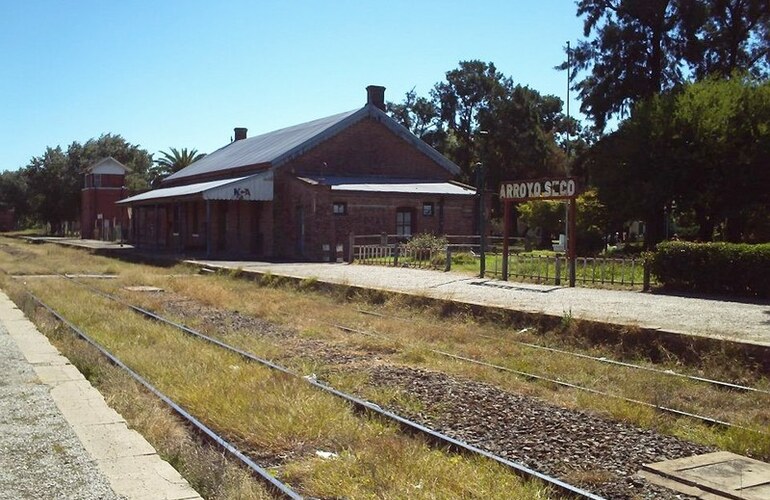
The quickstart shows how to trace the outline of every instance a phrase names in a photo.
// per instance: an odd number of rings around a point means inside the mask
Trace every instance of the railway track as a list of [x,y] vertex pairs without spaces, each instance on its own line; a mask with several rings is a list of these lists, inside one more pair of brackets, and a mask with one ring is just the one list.
[[[737,391],[755,393],[762,393],[766,394],[769,392],[760,389],[717,380],[698,377],[694,377],[689,375],[662,370],[623,362],[605,358],[601,358],[548,347],[519,341],[510,338],[506,336],[478,335],[481,337],[497,340],[505,340],[506,342],[518,344],[528,348],[553,352],[593,361],[630,369],[642,370],[652,372],[657,372],[662,375],[671,376],[689,380],[693,382],[705,383],[727,391]],[[454,356],[456,360],[461,362],[482,365],[486,363],[489,367],[503,371],[513,372],[513,370],[505,367],[497,366],[492,363],[487,363],[481,359],[474,359],[463,356],[458,353],[446,352],[442,353],[436,352],[435,354],[450,358]],[[452,425],[447,425],[446,420],[442,423],[439,423],[438,428],[433,424],[437,423],[430,420],[426,421],[420,417],[420,415],[413,414],[413,417],[417,417],[418,423],[421,422],[429,427],[441,429],[444,433],[448,431],[453,436],[458,437],[462,440],[468,438],[468,435],[463,433],[459,434],[453,430],[456,428]],[[568,477],[562,475],[564,471],[557,468],[555,469],[549,465],[542,469],[543,463],[538,460],[533,465],[528,458],[528,454],[524,452],[524,457],[531,468],[542,470],[547,470],[552,475],[556,474],[559,477]],[[540,380],[546,383],[557,385],[564,387],[570,387],[570,385],[563,385],[561,384],[570,384],[561,380],[544,377],[538,379],[538,375],[520,372],[515,375],[535,380]],[[375,331],[370,331],[366,332],[362,330],[356,330],[344,325],[334,325],[344,329],[348,329],[353,332],[365,335],[381,335]],[[403,319],[396,316],[388,316],[372,311],[358,310],[363,314],[381,317],[391,319]],[[612,498],[616,497],[616,492],[621,490],[601,488],[602,494]],[[523,457],[518,453],[509,453],[516,448],[511,448],[505,453],[516,461]],[[722,422],[712,418],[713,422],[703,421],[710,424],[720,426],[725,426],[722,424],[732,425],[728,422]],[[477,444],[486,442],[483,440],[479,441],[478,439],[474,438],[470,441]],[[495,452],[500,451],[496,448],[490,448],[485,444],[483,444],[483,447]],[[687,414],[685,413],[678,416],[685,416],[697,418],[701,416]],[[581,484],[593,484],[587,483],[581,480],[577,480]],[[387,377],[388,383],[392,383],[393,379]],[[557,456],[564,456],[556,449]],[[566,455],[575,463],[572,455]],[[582,390],[582,388],[571,387],[576,390]],[[741,426],[734,426],[734,428],[743,429]],[[466,357],[466,360],[458,359],[461,357]],[[519,428],[518,426],[510,427],[507,428]],[[378,372],[377,377],[383,373]],[[90,287],[90,285],[82,284],[82,285]],[[639,403],[645,405],[644,401]],[[388,338],[386,335],[381,338]],[[632,449],[632,446],[625,449]],[[94,291],[99,290],[94,287]],[[411,388],[406,389],[411,392]],[[652,498],[646,496],[643,498]],[[77,282],[74,278],[72,281]],[[530,447],[532,444],[527,443]],[[217,314],[215,318],[220,316]],[[366,326],[363,328],[371,328]],[[587,388],[590,392],[591,388]],[[593,430],[593,426],[589,429]],[[591,437],[591,434],[586,435]],[[611,394],[609,397],[613,397]],[[516,434],[522,434],[520,432]],[[534,375],[534,377],[529,376]],[[512,405],[511,407],[516,407]],[[490,414],[489,416],[494,416]]]
[[[501,340],[532,349],[561,354],[577,358],[584,359],[606,364],[659,374],[693,381],[703,383],[720,388],[730,390],[759,393],[770,395],[770,391],[726,381],[690,375],[677,372],[670,370],[665,370],[647,366],[611,359],[606,357],[599,357],[531,343],[520,341],[506,337],[493,336],[480,334],[475,334],[479,337],[494,340]],[[372,316],[403,321],[409,320],[395,316],[389,316],[372,311],[357,309],[359,313]],[[516,333],[524,333],[530,329],[525,328]]]
[[[557,379],[522,371],[516,370],[473,358],[434,349],[428,349],[429,352],[455,360],[495,369],[496,370],[513,374],[531,380],[553,384],[558,386],[576,390],[649,408],[680,417],[687,417],[711,425],[716,425],[725,428],[732,428],[762,434],[767,434],[761,431],[734,424],[709,417],[646,402],[613,394]],[[329,325],[344,331],[377,338],[387,338],[381,335],[336,324]]]
[[[409,433],[423,436],[441,448],[448,448],[456,452],[484,457],[505,467],[521,477],[540,480],[559,494],[572,498],[602,499],[602,497],[561,480],[530,468],[522,464],[491,453],[465,442],[429,428],[419,423],[382,408],[376,404],[359,398],[322,383],[310,377],[305,377],[271,361],[264,359],[183,325],[165,318],[156,313],[129,303],[122,299],[72,278],[59,274],[75,284],[86,288],[102,297],[116,302],[149,319],[163,323],[204,341],[236,354],[246,360],[299,379],[319,390],[323,391],[345,401],[360,412],[371,414],[388,421],[394,422]],[[207,427],[151,385],[105,349],[29,291],[34,300],[77,334],[96,348],[116,365],[129,372],[129,374],[170,406],[183,418],[191,423],[197,429],[222,447],[252,470],[257,478],[265,481],[270,488],[286,498],[302,498],[285,485],[276,479],[223,438]]]
[[119,367],[150,392],[160,399],[182,419],[200,434],[223,449],[226,453],[249,469],[258,479],[274,493],[280,497],[295,500],[300,500],[304,498],[287,485],[276,478],[268,471],[249,458],[234,445],[202,422],[169,397],[155,387],[75,325],[69,321],[31,292],[27,292],[32,299],[60,322],[66,326],[82,339],[96,349],[113,364]]

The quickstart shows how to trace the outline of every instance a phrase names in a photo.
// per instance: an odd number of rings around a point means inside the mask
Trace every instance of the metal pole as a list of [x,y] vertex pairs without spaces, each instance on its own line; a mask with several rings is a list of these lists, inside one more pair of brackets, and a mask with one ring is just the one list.
[[506,282],[508,279],[508,270],[509,248],[509,236],[510,214],[509,216],[510,208],[510,202],[506,200],[503,205],[504,215],[503,246],[502,278]]
[[568,219],[569,237],[567,243],[568,243],[569,275],[569,286],[574,288],[575,284],[576,272],[575,266],[576,258],[576,238],[574,237],[576,233],[576,206],[577,202],[574,198],[568,201],[569,210],[568,211]]
[[484,199],[485,171],[483,163],[479,162],[476,165],[476,179],[477,195],[479,199],[479,222],[480,252],[480,267],[479,278],[485,278],[485,255],[486,251],[485,222],[485,206]]

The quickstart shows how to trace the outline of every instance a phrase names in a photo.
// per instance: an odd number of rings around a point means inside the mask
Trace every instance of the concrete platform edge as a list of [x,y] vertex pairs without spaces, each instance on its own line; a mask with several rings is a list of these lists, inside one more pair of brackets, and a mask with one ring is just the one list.
[[[154,448],[140,435],[127,427],[123,418],[109,406],[101,395],[22,313],[4,292],[0,291],[0,320],[26,359],[31,365],[41,383],[49,387],[52,398],[64,417],[73,429],[88,453],[108,480],[115,493],[129,499],[158,499],[181,500],[201,498],[181,475],[159,456]],[[116,467],[118,461],[122,466]]]

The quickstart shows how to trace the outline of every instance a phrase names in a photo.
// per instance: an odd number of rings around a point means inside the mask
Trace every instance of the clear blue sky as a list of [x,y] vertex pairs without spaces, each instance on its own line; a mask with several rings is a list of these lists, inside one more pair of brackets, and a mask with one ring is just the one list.
[[[565,41],[577,42],[583,32],[572,0],[506,1],[426,1],[418,0],[266,1],[0,0],[0,170],[16,170],[51,146],[82,142],[108,132],[117,134],[155,154],[170,147],[191,148],[208,153],[229,142],[234,126],[248,127],[250,136],[360,107],[365,103],[365,86],[371,84],[386,86],[386,100],[399,101],[413,86],[422,96],[461,60],[474,59],[494,62],[502,73],[542,93],[566,97],[566,74],[552,68],[564,60]],[[573,94],[572,113],[579,108]]]

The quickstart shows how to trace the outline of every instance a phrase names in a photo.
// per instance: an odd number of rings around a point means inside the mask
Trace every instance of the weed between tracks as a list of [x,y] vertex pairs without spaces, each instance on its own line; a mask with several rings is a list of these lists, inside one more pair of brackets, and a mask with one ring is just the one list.
[[[518,332],[522,324],[512,328],[478,321],[469,316],[447,316],[442,308],[418,307],[398,297],[389,299],[376,295],[374,306],[365,297],[331,296],[306,290],[300,293],[292,287],[273,287],[258,287],[252,282],[217,276],[206,280],[206,287],[189,281],[160,279],[156,284],[216,309],[235,310],[247,315],[262,318],[301,332],[301,336],[369,357],[376,364],[377,360],[417,366],[488,382],[518,393],[537,396],[570,408],[587,409],[671,435],[762,459],[770,459],[770,437],[734,429],[725,431],[688,420],[660,414],[651,409],[621,401],[593,396],[543,383],[536,383],[489,368],[459,362],[434,354],[431,350],[445,351],[483,360],[515,370],[545,375],[629,398],[703,415],[768,432],[770,420],[770,396],[764,394],[731,392],[683,379],[580,359],[557,353],[540,351],[511,342],[518,341],[558,346],[564,339],[565,332]],[[365,384],[344,365],[332,366],[306,358],[287,355],[287,360],[304,373],[313,373],[346,390],[355,390],[382,405],[395,399],[393,392],[376,390]],[[768,389],[768,381],[729,359],[713,356],[704,368],[696,370],[680,365],[672,355],[672,361],[655,366],[715,378],[724,378]],[[264,349],[246,327],[235,342],[245,348],[257,351]],[[612,357],[618,355],[616,346],[583,348],[587,354]],[[381,334],[379,338],[339,331],[333,323]],[[187,317],[183,319],[216,334],[218,329],[203,318]],[[567,332],[591,326],[573,318],[561,325]],[[359,308],[374,309],[386,316],[382,317],[360,314]],[[155,301],[145,298],[149,305],[163,309],[163,297]],[[276,344],[287,350],[293,342],[282,339]],[[625,359],[642,364],[649,362],[639,356]],[[411,406],[407,395],[402,395],[404,407]]]
[[[548,494],[539,483],[523,481],[494,463],[433,450],[421,439],[407,437],[391,425],[375,419],[356,416],[347,405],[332,397],[310,388],[300,380],[277,374],[176,331],[145,319],[68,282],[27,283],[33,291],[151,382],[209,425],[243,446],[270,456],[274,472],[306,494],[317,496],[414,498],[451,498],[460,496],[482,498],[547,498]],[[186,439],[161,421],[147,417],[155,411],[135,409],[138,418],[148,418],[144,431],[156,434],[156,440],[167,445],[172,462],[178,462],[173,447]],[[73,357],[91,379],[104,381],[103,386],[113,388],[123,382],[113,382],[103,363],[86,354],[78,342],[66,340],[73,343]],[[220,493],[223,498],[251,497],[249,492],[231,490]],[[316,457],[316,450],[335,452],[339,457],[329,460]],[[21,292],[19,285],[6,281],[3,286],[16,288],[13,294],[18,298]],[[198,485],[210,475],[203,472],[194,484]],[[126,400],[136,401],[137,394],[126,394]],[[118,404],[131,413],[130,406]],[[67,335],[60,333],[56,337],[61,340]]]
[[[602,332],[585,331],[593,326],[571,317],[553,331],[519,331],[528,324],[495,324],[412,299],[348,290],[328,294],[312,291],[316,284],[312,279],[295,288],[270,275],[262,285],[224,275],[192,279],[168,276],[168,271],[116,263],[121,279],[94,284],[114,294],[127,284],[156,285],[190,302],[173,309],[166,295],[124,294],[131,301],[165,313],[174,312],[180,320],[264,357],[280,359],[305,375],[314,374],[342,389],[353,390],[382,405],[390,404],[416,412],[442,412],[441,408],[426,409],[402,390],[377,388],[368,382],[368,367],[380,363],[393,363],[420,367],[488,382],[512,392],[537,396],[568,408],[586,409],[672,435],[762,459],[770,459],[770,439],[740,430],[723,431],[686,420],[664,416],[650,409],[527,380],[486,367],[457,362],[432,352],[440,350],[480,359],[516,370],[541,374],[633,398],[697,413],[766,431],[770,422],[770,397],[762,394],[729,392],[681,379],[578,359],[565,355],[534,350],[513,341],[545,344],[599,356],[622,357],[629,361],[645,363],[648,350],[642,338],[630,328],[626,344],[601,347]],[[725,378],[767,389],[769,381],[725,355],[711,354],[696,368],[679,365],[677,357],[662,350],[656,366],[713,378]],[[287,463],[279,472],[325,491],[318,478],[335,475],[324,469],[349,460],[348,450],[336,446],[341,451],[339,461],[325,461],[313,456]],[[282,326],[286,330],[263,337],[255,336],[247,319],[256,317]],[[381,339],[338,330],[333,323],[381,334]],[[290,440],[301,452],[326,443],[301,440],[305,447]],[[388,317],[364,315],[357,310],[363,308],[378,311]],[[92,270],[98,267],[90,255],[83,265]],[[415,486],[410,495],[423,490]],[[176,275],[190,271],[178,268]],[[350,465],[350,475],[359,466]],[[72,272],[82,271],[73,265]]]

